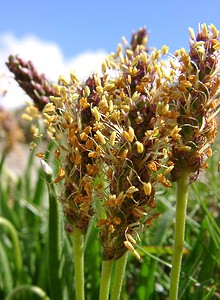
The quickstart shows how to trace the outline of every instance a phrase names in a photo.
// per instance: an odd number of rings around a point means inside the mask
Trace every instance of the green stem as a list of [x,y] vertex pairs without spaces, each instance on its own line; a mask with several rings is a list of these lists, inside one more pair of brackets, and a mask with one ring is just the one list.
[[14,248],[14,252],[15,264],[17,272],[18,280],[20,283],[22,280],[22,268],[23,270],[22,263],[22,259],[21,252],[20,248],[18,235],[16,230],[12,223],[6,219],[2,217],[0,217],[0,225],[2,225],[6,227],[11,237],[13,244]]
[[48,187],[49,193],[49,222],[48,245],[48,259],[49,271],[48,269],[49,275],[49,284],[51,295],[53,300],[58,300],[62,299],[62,289],[61,285],[60,266],[60,256],[61,252],[60,247],[60,224],[59,211],[58,202],[55,193],[55,188],[53,184]]
[[112,270],[113,260],[103,260],[102,263],[102,269],[101,276],[100,287],[99,300],[108,300],[109,295],[109,291],[111,278],[111,274]]
[[189,173],[185,172],[177,181],[177,185],[176,208],[176,214],[175,218],[176,222],[175,229],[175,234],[174,249],[172,262],[172,266],[170,284],[170,295],[169,300],[177,300],[178,298],[179,279],[181,267],[183,249],[184,245],[185,227],[185,223],[187,203],[188,199],[189,178]]
[[75,290],[76,300],[84,300],[85,298],[84,285],[84,234],[78,228],[74,228],[72,236],[73,244],[73,250],[74,264],[75,284]]
[[115,270],[113,283],[112,287],[111,300],[119,300],[120,298],[122,286],[124,276],[127,262],[128,255],[128,251],[126,251],[126,253],[116,261],[116,265]]

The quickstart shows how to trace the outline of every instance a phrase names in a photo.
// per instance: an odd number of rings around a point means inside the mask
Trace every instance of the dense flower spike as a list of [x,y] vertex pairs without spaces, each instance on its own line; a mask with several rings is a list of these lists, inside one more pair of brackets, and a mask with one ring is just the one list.
[[176,115],[175,121],[177,125],[176,130],[172,135],[173,144],[170,152],[170,160],[174,163],[174,167],[171,172],[173,181],[179,178],[184,170],[188,170],[191,175],[191,180],[195,180],[201,168],[207,168],[206,159],[211,156],[211,151],[210,146],[214,142],[217,131],[216,121],[215,117],[219,109],[220,105],[219,90],[220,92],[219,63],[219,53],[220,43],[218,39],[218,32],[213,24],[208,29],[204,23],[200,28],[196,38],[192,29],[190,29],[190,50],[187,54],[185,50],[177,51],[175,54],[178,65],[177,69],[173,68],[173,70],[176,75],[173,82],[169,87],[167,95],[169,100],[168,103],[172,113]]
[[71,81],[69,82],[60,76],[59,85],[55,85],[56,96],[51,96],[51,102],[46,105],[42,112],[46,120],[48,127],[48,134],[56,141],[58,148],[56,155],[60,162],[60,171],[57,177],[53,182],[57,183],[63,179],[63,190],[60,199],[66,216],[68,221],[67,228],[69,230],[75,226],[84,232],[86,231],[94,211],[92,201],[93,193],[94,179],[98,176],[99,170],[98,166],[94,164],[93,157],[88,155],[93,147],[94,143],[92,139],[93,134],[91,125],[95,122],[95,106],[101,99],[95,88],[95,76],[89,77],[84,86],[80,83],[74,74],[71,74]]
[[34,102],[34,103],[41,111],[45,105],[49,102],[49,96],[54,95],[54,90],[52,86],[45,76],[44,74],[39,74],[31,61],[25,61],[17,55],[10,55],[6,64],[11,72],[14,74],[16,80],[21,87],[30,97]]
[[[101,87],[102,97],[95,110],[98,117],[93,126],[95,144],[97,143],[96,150],[92,149],[89,155],[96,157],[96,165],[102,165],[103,177],[106,183],[106,187],[102,197],[103,201],[102,205],[103,217],[99,219],[98,224],[100,228],[100,236],[103,246],[105,259],[116,259],[123,255],[127,248],[125,241],[126,233],[135,238],[142,231],[149,226],[157,215],[154,211],[155,205],[155,192],[157,183],[161,183],[167,186],[171,185],[169,181],[163,174],[168,157],[165,150],[170,132],[164,124],[164,117],[167,112],[165,108],[160,115],[157,111],[157,103],[162,83],[161,73],[165,71],[160,63],[161,51],[155,51],[148,55],[143,44],[136,43],[136,49],[132,43],[133,51],[127,47],[124,51],[121,45],[119,51],[107,58],[107,65],[117,73],[117,77],[113,78],[107,76],[108,72],[104,73]],[[158,176],[161,171],[162,180]],[[143,32],[142,28],[139,32]]]

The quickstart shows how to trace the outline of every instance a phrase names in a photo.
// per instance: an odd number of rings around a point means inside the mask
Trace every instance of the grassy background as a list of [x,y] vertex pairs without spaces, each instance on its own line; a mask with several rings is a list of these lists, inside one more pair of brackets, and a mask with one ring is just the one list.
[[[1,231],[0,248],[0,299],[27,299],[47,299],[50,295],[48,284],[48,197],[46,185],[41,169],[36,166],[34,153],[31,153],[27,161],[26,168],[21,176],[12,177],[5,168],[4,157],[0,157],[0,217],[7,219],[14,228],[19,241],[19,246],[21,254],[21,264],[17,261],[18,257],[9,228],[5,224],[0,222]],[[185,248],[182,267],[180,286],[180,299],[184,300],[193,299],[220,299],[220,175],[217,170],[220,157],[220,152],[217,146],[213,156],[209,161],[209,167],[205,174],[201,174],[200,179],[192,184],[190,188],[186,229]],[[126,275],[121,300],[151,300],[168,299],[169,279],[174,231],[175,193],[175,183],[173,188],[168,190],[162,187],[157,193],[157,206],[160,216],[148,230],[140,236],[139,251],[143,259],[139,261],[131,254],[128,262]],[[98,299],[101,258],[101,252],[97,229],[92,222],[86,236],[85,265],[86,291],[86,299],[90,300]],[[64,218],[60,209],[62,236],[62,257],[60,265],[64,300],[74,299],[73,280],[72,247],[70,239],[64,230]],[[28,292],[17,292],[17,296],[10,297],[11,291],[25,285]]]

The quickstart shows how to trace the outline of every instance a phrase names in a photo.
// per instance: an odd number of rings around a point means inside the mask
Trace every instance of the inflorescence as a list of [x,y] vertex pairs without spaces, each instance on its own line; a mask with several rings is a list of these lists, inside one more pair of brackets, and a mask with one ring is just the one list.
[[[133,34],[130,45],[123,37],[123,45],[119,44],[116,52],[108,56],[102,64],[102,75],[94,73],[82,84],[74,73],[70,73],[70,80],[60,77],[58,83],[49,88],[46,84],[47,92],[40,94],[50,97],[50,101],[40,102],[37,106],[44,118],[49,136],[56,144],[55,158],[59,161],[60,168],[54,183],[62,182],[62,191],[59,197],[67,220],[67,227],[70,232],[75,226],[85,233],[92,218],[96,218],[105,259],[118,259],[129,249],[139,258],[134,246],[137,235],[148,227],[158,215],[155,211],[156,206],[155,193],[160,183],[168,188],[177,180],[186,169],[189,173],[191,181],[196,179],[200,170],[207,167],[206,159],[212,155],[210,147],[214,142],[217,130],[215,117],[218,111],[220,102],[219,97],[220,80],[219,75],[219,52],[220,46],[217,29],[211,24],[208,29],[204,23],[196,36],[190,28],[190,49],[188,53],[183,49],[176,51],[171,57],[168,47],[164,46],[159,50],[150,50],[146,47],[148,35],[144,28]],[[33,81],[29,95],[35,95]],[[13,63],[13,57],[10,57],[8,65]]]

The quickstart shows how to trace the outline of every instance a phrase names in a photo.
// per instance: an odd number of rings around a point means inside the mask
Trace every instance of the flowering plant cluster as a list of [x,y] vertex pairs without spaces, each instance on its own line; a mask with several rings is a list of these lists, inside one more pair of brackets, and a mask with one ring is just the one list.
[[[67,231],[74,234],[75,227],[85,234],[92,218],[96,218],[96,223],[99,228],[104,260],[116,260],[123,256],[128,249],[140,259],[139,253],[135,249],[136,240],[139,234],[150,226],[157,216],[155,194],[161,184],[168,188],[172,186],[172,182],[179,181],[185,173],[188,183],[196,179],[201,169],[207,168],[206,159],[212,155],[211,147],[217,134],[216,117],[220,106],[219,91],[220,84],[219,71],[219,55],[220,43],[218,39],[218,32],[214,25],[208,27],[204,24],[200,26],[197,37],[190,28],[190,50],[180,49],[170,56],[168,47],[164,46],[159,50],[149,50],[147,46],[148,34],[144,28],[133,34],[130,45],[124,38],[123,45],[119,44],[116,52],[108,56],[102,64],[102,74],[92,73],[85,82],[81,83],[75,74],[70,73],[70,80],[60,77],[58,83],[49,88],[47,84],[40,86],[41,82],[22,85],[20,79],[20,85],[28,90],[30,95],[34,95],[34,101],[44,119],[49,137],[56,142],[55,157],[60,167],[54,183],[62,182],[62,190],[59,198],[67,221],[66,226]],[[10,57],[8,67],[20,78],[15,66],[23,63],[15,57]],[[39,114],[28,106],[27,111],[30,117],[39,117]],[[36,87],[42,92],[36,94]],[[30,67],[26,74],[31,73]],[[18,69],[22,71],[21,65]]]

